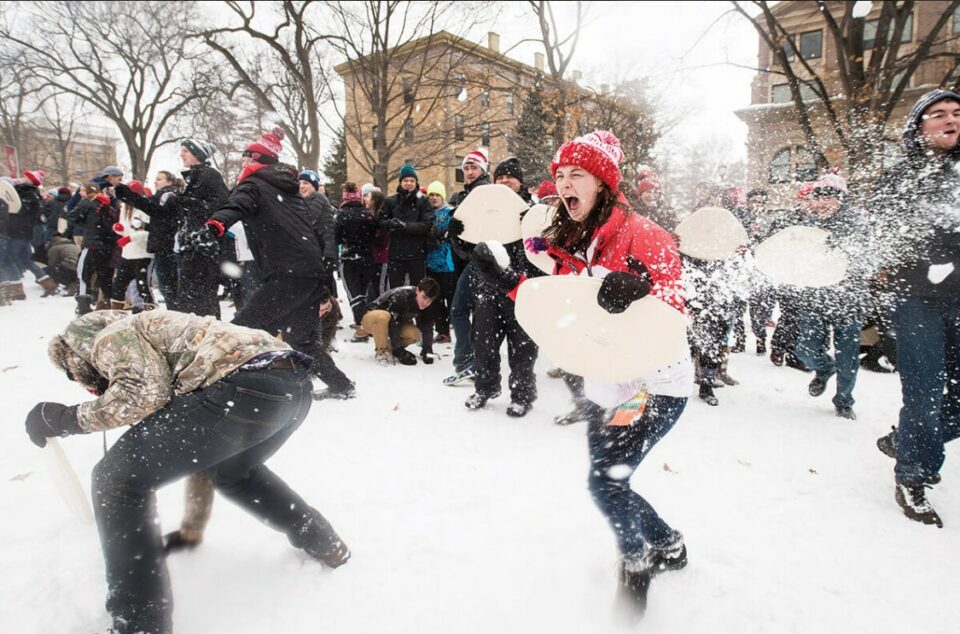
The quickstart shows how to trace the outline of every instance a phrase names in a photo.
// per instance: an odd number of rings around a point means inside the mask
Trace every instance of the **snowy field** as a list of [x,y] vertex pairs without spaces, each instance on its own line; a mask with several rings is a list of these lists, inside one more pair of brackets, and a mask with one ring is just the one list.
[[[443,358],[432,366],[381,367],[374,364],[372,345],[349,344],[342,330],[336,360],[359,386],[356,400],[317,403],[303,426],[269,464],[329,518],[354,552],[348,565],[331,572],[290,547],[285,539],[219,498],[202,547],[170,558],[177,634],[404,633],[595,633],[620,630],[611,621],[617,557],[612,534],[588,497],[585,426],[556,427],[551,417],[568,406],[563,383],[544,377],[550,362],[538,361],[540,398],[526,419],[507,418],[505,395],[475,413],[461,405],[471,389],[442,387],[441,379],[450,372],[451,346],[438,346]],[[900,387],[896,375],[859,374],[855,423],[835,418],[828,394],[815,400],[805,394],[809,376],[747,353],[734,356],[729,371],[742,385],[718,390],[719,409],[692,400],[676,428],[651,454],[632,481],[670,523],[686,535],[690,566],[654,579],[647,616],[637,632],[956,633],[960,611],[960,444],[949,445],[942,483],[929,496],[947,526],[941,530],[906,520],[893,500],[892,462],[873,445],[896,419]],[[78,523],[51,486],[41,456],[22,430],[25,415],[37,400],[77,403],[88,395],[51,367],[45,345],[73,316],[72,298],[42,298],[31,280],[28,300],[0,310],[0,389],[7,420],[0,437],[0,632],[22,634],[99,634],[108,630],[102,564],[94,526]],[[91,468],[102,454],[102,434],[61,440],[87,490]],[[182,483],[158,493],[163,532],[177,528],[182,510]]]

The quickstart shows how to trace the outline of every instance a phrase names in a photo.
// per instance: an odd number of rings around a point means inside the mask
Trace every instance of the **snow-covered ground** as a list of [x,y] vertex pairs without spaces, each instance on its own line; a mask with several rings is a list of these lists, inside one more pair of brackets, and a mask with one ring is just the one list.
[[[587,457],[583,426],[556,427],[551,418],[568,405],[563,384],[545,377],[549,361],[538,362],[540,398],[526,419],[505,416],[506,396],[473,413],[461,405],[470,389],[442,387],[440,381],[450,370],[450,346],[439,346],[443,358],[432,366],[380,367],[373,362],[372,346],[340,342],[337,361],[359,385],[356,400],[316,403],[308,420],[269,464],[330,519],[354,552],[348,565],[330,572],[290,547],[284,538],[218,498],[205,543],[196,551],[170,557],[177,634],[550,632],[561,633],[617,631],[610,618],[617,569],[614,538],[586,492]],[[856,392],[858,422],[835,418],[828,394],[815,400],[805,394],[809,376],[748,353],[735,356],[729,369],[742,385],[719,390],[719,409],[692,400],[676,428],[651,454],[632,481],[668,521],[686,535],[690,566],[654,579],[647,618],[637,629],[649,632],[956,632],[960,613],[960,445],[949,446],[942,482],[930,495],[946,526],[941,530],[906,520],[893,500],[892,462],[873,445],[896,419],[900,394],[897,376],[861,372]],[[45,354],[48,337],[61,331],[73,313],[72,298],[41,299],[30,281],[29,300],[0,310],[0,393],[6,414],[0,437],[0,632],[23,634],[87,634],[106,631],[105,588],[95,527],[79,523],[59,498],[45,472],[41,454],[23,433],[23,418],[37,400],[77,402],[87,395],[52,368]],[[101,434],[61,441],[87,489],[91,467],[103,453]],[[179,526],[182,484],[158,493],[163,531]]]

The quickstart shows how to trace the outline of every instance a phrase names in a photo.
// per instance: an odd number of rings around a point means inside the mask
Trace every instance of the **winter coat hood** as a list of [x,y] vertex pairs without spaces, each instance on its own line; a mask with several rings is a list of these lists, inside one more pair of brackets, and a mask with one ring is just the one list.
[[[911,158],[918,158],[926,155],[926,149],[922,141],[919,137],[920,126],[923,113],[935,104],[945,100],[953,100],[960,103],[960,94],[948,90],[934,89],[921,96],[910,111],[903,133],[903,141],[907,156]],[[960,144],[949,153],[953,156],[960,156]]]

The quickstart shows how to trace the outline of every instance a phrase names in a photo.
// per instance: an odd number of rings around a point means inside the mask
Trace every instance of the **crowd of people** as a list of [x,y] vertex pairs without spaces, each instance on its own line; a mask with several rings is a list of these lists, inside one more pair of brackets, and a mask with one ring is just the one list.
[[[764,190],[700,184],[694,208],[725,207],[743,224],[749,242],[724,259],[704,260],[682,254],[672,233],[680,218],[662,201],[664,185],[652,168],[640,168],[633,183],[622,180],[620,140],[608,132],[595,131],[559,146],[550,166],[552,181],[528,184],[520,161],[506,156],[493,170],[485,148],[470,151],[461,164],[465,187],[448,197],[443,182],[422,185],[413,165],[400,168],[395,192],[345,181],[335,211],[316,172],[280,163],[284,132],[274,128],[245,149],[241,174],[232,190],[208,162],[215,148],[196,138],[181,143],[182,179],[159,171],[152,191],[110,166],[75,192],[62,188],[43,200],[42,173],[30,172],[15,186],[23,204],[19,214],[2,214],[3,301],[22,297],[22,272],[29,269],[48,295],[65,285],[80,314],[49,346],[53,363],[99,397],[77,406],[41,402],[25,423],[32,440],[136,424],[109,450],[94,472],[95,512],[107,565],[108,605],[117,632],[169,632],[171,625],[164,553],[201,543],[215,489],[285,533],[293,544],[333,568],[347,562],[351,552],[326,519],[262,464],[302,422],[314,400],[354,397],[355,385],[335,365],[339,276],[355,345],[372,340],[374,362],[408,366],[435,363],[434,343],[454,343],[453,367],[445,385],[473,384],[464,408],[475,411],[502,394],[501,347],[507,342],[509,417],[525,417],[537,399],[537,345],[518,323],[513,305],[519,285],[544,273],[530,263],[525,252],[545,252],[554,263],[553,275],[589,275],[603,279],[596,301],[609,313],[618,313],[650,294],[688,317],[689,350],[649,374],[617,386],[553,368],[546,374],[567,384],[574,407],[554,420],[561,425],[585,421],[590,458],[589,488],[620,546],[620,597],[635,615],[642,614],[652,576],[687,565],[685,541],[630,484],[631,473],[680,418],[693,391],[710,407],[721,404],[715,390],[738,383],[728,372],[729,356],[745,351],[747,318],[756,340],[756,354],[810,373],[809,395],[821,396],[834,376],[836,416],[853,421],[856,378],[861,365],[882,370],[881,357],[899,371],[904,400],[898,424],[877,446],[895,460],[895,500],[909,519],[943,526],[925,491],[939,481],[945,443],[960,436],[960,183],[960,94],[935,90],[919,99],[903,132],[908,157],[885,176],[870,198],[856,205],[844,178],[833,169],[798,190],[794,208],[771,211]],[[757,272],[751,251],[782,228],[800,225],[820,227],[850,263],[842,282],[817,289],[775,285]],[[492,182],[507,186],[528,204],[552,204],[557,212],[542,237],[505,244],[467,242],[456,210],[471,193]],[[151,505],[155,488],[188,475],[187,510],[180,530],[161,540]],[[228,289],[238,309],[231,323],[220,322],[219,286]],[[865,329],[876,340],[861,360]],[[311,375],[328,384],[310,395]],[[169,310],[154,312],[156,290]]]

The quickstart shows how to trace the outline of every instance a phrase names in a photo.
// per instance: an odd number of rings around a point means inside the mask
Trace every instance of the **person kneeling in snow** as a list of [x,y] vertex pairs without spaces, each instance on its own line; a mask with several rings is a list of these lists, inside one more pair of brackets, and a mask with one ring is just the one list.
[[26,418],[26,431],[36,446],[45,447],[47,438],[79,434],[131,425],[92,471],[93,504],[106,567],[108,590],[107,608],[113,619],[113,632],[124,634],[136,632],[167,633],[172,632],[172,599],[155,505],[155,492],[159,487],[200,470],[209,476],[217,490],[266,523],[285,533],[292,544],[332,568],[346,563],[351,553],[325,518],[264,465],[306,418],[312,404],[309,358],[266,333],[204,317],[170,311],[151,311],[132,316],[120,311],[97,311],[74,320],[48,344],[52,363],[99,398],[73,406],[47,402],[37,404]]
[[357,335],[361,337],[373,335],[377,361],[385,363],[395,361],[405,365],[416,365],[416,357],[406,347],[421,340],[421,358],[426,365],[433,363],[432,347],[433,339],[433,317],[428,309],[440,291],[438,283],[433,278],[425,277],[415,286],[404,286],[389,290],[369,305],[368,311],[363,317]]

